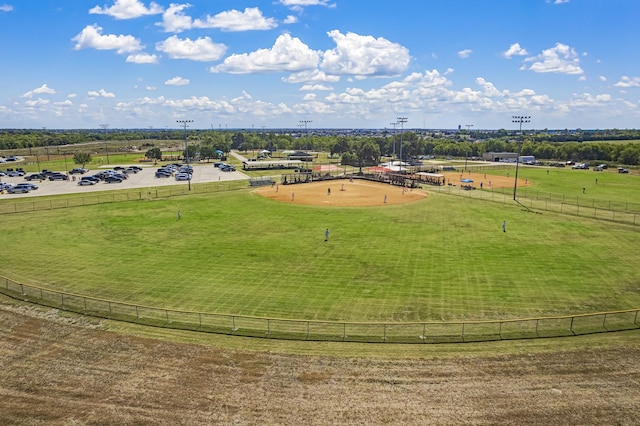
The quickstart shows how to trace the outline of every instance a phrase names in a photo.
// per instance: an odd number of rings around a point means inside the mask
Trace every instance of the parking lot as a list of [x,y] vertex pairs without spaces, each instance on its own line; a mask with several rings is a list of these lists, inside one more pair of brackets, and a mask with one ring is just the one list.
[[[69,180],[63,181],[35,180],[30,182],[36,184],[39,188],[28,193],[9,194],[5,191],[0,196],[0,200],[6,199],[50,195],[83,193],[101,191],[176,185],[188,185],[189,181],[176,181],[173,177],[163,178],[155,178],[155,172],[159,166],[143,166],[142,172],[128,174],[129,178],[119,183],[110,183],[100,182],[94,185],[83,186],[78,185],[78,181],[83,175],[69,175]],[[191,184],[221,181],[248,179],[248,176],[241,172],[237,171],[226,172],[214,167],[213,163],[207,163],[200,165],[195,163],[192,177]],[[18,177],[1,176],[0,181],[14,184],[28,182],[24,176]],[[89,170],[85,175],[92,175],[101,170],[106,170],[118,166],[127,167],[127,164],[119,165],[115,164],[95,170]],[[33,173],[26,173],[27,176]]]

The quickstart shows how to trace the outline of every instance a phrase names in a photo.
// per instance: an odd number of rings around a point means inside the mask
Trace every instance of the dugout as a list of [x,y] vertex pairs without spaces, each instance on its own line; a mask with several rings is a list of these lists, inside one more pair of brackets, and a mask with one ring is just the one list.
[[432,185],[436,185],[438,186],[445,185],[445,176],[441,174],[435,173],[419,172],[414,175],[418,181]]

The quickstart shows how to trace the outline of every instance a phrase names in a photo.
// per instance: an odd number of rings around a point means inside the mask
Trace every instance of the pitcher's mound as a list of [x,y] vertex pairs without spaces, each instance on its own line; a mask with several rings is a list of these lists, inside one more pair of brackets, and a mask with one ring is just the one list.
[[379,206],[412,202],[424,199],[428,196],[427,192],[419,189],[404,189],[393,185],[361,180],[333,180],[308,183],[285,185],[278,184],[270,187],[263,187],[257,190],[257,194],[280,201],[301,204],[329,206]]

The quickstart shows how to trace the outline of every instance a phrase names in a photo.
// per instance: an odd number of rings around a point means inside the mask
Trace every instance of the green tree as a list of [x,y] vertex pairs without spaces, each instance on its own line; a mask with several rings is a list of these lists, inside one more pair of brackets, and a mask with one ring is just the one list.
[[90,162],[91,160],[91,155],[90,153],[80,152],[76,152],[73,157],[74,163],[81,165],[84,169],[85,164]]
[[162,160],[162,152],[159,147],[155,147],[150,149],[145,153],[145,157],[149,159]]

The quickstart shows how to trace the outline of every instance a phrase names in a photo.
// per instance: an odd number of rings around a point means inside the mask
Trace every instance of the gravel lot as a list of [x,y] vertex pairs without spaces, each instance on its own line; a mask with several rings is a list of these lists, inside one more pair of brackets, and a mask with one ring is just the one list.
[[[120,183],[109,184],[102,182],[89,186],[79,186],[78,181],[82,175],[75,175],[77,180],[73,181],[73,174],[68,181],[31,181],[39,186],[39,189],[23,194],[0,194],[0,200],[4,199],[63,194],[70,194],[112,190],[175,185],[188,185],[188,181],[177,181],[173,178],[155,178],[155,172],[158,166],[142,166],[143,170],[136,174],[129,174],[129,178]],[[240,171],[230,172],[224,172],[213,166],[213,162],[200,165],[195,164],[193,176],[191,182],[193,184],[209,182],[248,179],[249,177]],[[15,183],[27,182],[24,177],[12,177],[2,176],[0,180],[4,182]],[[127,164],[115,164],[95,170],[91,170],[85,175],[92,175],[99,171],[119,166],[127,167]]]

